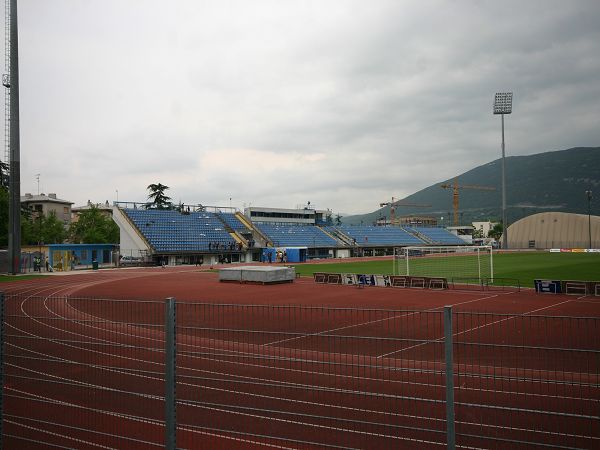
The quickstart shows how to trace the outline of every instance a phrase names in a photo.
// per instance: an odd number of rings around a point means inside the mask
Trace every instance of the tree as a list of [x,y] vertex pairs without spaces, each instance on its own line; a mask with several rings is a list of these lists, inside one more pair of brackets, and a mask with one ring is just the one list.
[[43,218],[42,223],[42,229],[41,231],[42,241],[47,244],[56,244],[63,243],[67,235],[67,231],[63,222],[57,218],[55,213],[51,212],[48,216]]
[[147,198],[152,201],[149,205],[150,208],[159,209],[170,209],[171,207],[170,197],[166,196],[165,191],[169,189],[169,187],[160,183],[156,184],[150,184],[147,188],[150,192]]
[[104,214],[96,207],[93,206],[91,208],[80,213],[78,221],[73,223],[70,228],[70,238],[73,243],[83,243],[87,244],[98,243],[110,243],[114,244],[119,242],[119,227],[112,219]]
[[501,223],[496,223],[492,229],[488,232],[488,237],[495,238],[493,239],[499,240],[502,235],[503,231],[503,224]]
[[22,213],[21,220],[21,243],[26,245],[51,244],[63,243],[67,235],[67,232],[63,222],[57,218],[55,213],[51,212],[47,217],[42,214],[36,215],[31,215],[27,216]]
[[7,175],[9,171],[9,166],[6,162],[0,161],[0,186],[1,186],[5,188],[8,186],[8,177]]
[[484,237],[483,234],[483,230],[481,229],[475,229],[472,234],[472,237],[476,239],[479,239]]

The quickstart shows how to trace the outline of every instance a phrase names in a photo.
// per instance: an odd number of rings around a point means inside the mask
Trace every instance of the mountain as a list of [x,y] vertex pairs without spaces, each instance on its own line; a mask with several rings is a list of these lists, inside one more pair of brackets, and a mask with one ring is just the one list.
[[[579,147],[566,150],[546,152],[527,156],[506,156],[506,186],[507,222],[512,223],[521,218],[536,213],[546,211],[555,211],[588,214],[587,190],[591,190],[594,196],[591,203],[591,211],[593,215],[600,215],[600,147]],[[459,185],[495,186],[495,191],[459,189],[459,215],[461,224],[469,224],[473,221],[497,220],[501,218],[502,193],[501,186],[501,158],[487,164],[477,167],[457,176]],[[407,202],[433,205],[429,208],[403,207],[396,208],[396,216],[402,216],[411,214],[437,217],[439,223],[441,216],[445,225],[452,224],[452,189],[443,189],[439,186],[444,183],[453,184],[453,179],[438,182],[403,199]],[[371,213],[343,217],[342,222],[346,224],[372,224],[379,216],[389,217],[389,207],[384,207]]]

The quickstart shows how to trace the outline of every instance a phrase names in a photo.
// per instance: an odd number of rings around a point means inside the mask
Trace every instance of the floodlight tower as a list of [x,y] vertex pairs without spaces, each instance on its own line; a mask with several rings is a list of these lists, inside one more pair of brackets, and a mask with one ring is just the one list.
[[591,227],[591,209],[592,191],[587,189],[586,194],[588,202],[588,224],[589,244],[589,249],[592,249]]
[[508,226],[506,214],[506,199],[505,166],[505,151],[504,128],[504,114],[512,114],[512,102],[513,92],[507,92],[503,93],[496,93],[494,102],[493,111],[494,115],[501,114],[502,138],[502,211],[503,233],[502,249],[508,249]]
[[14,275],[20,272],[21,243],[20,216],[20,142],[19,119],[19,88],[18,43],[17,0],[5,0],[6,41],[6,57],[7,73],[3,78],[3,86],[10,91],[8,96],[10,103],[8,111],[10,115],[9,124],[9,157],[10,161],[9,176],[9,196],[8,267],[9,273]]

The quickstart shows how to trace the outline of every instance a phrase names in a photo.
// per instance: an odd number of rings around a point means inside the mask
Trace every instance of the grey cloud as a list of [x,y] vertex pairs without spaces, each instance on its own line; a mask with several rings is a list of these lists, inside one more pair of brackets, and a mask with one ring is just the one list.
[[[120,200],[145,200],[145,185],[158,180],[172,187],[173,196],[188,202],[249,202],[287,206],[310,199],[314,204],[354,213],[372,211],[382,196],[403,196],[499,157],[499,118],[491,115],[493,92],[508,89],[515,91],[513,115],[506,118],[508,154],[527,154],[575,146],[598,146],[600,47],[600,5],[596,1],[462,2],[375,1],[288,2],[268,1],[199,2],[179,0],[166,6],[159,1],[129,2],[109,0],[34,2],[20,1],[22,169],[23,190],[35,191],[34,174],[40,173],[47,190],[72,194],[75,203],[114,197],[118,188]],[[296,155],[323,155],[317,162]],[[261,155],[260,160],[248,160],[244,155]],[[236,155],[226,164],[219,156]]]

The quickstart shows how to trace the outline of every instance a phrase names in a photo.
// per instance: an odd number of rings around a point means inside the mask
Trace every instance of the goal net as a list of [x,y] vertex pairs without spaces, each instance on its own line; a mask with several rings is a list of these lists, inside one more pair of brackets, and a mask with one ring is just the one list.
[[451,246],[440,247],[406,247],[394,249],[393,266],[393,275],[400,275],[434,277],[443,277],[449,279],[489,279],[493,281],[494,276],[493,267],[493,254],[491,246]]

